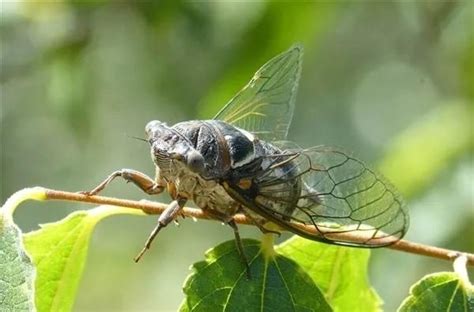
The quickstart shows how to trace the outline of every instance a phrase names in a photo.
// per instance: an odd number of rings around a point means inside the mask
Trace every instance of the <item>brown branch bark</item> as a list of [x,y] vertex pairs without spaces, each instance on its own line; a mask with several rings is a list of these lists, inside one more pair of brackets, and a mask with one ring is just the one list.
[[[149,214],[161,214],[167,206],[166,204],[149,201],[138,201],[98,196],[88,196],[82,194],[55,190],[45,189],[47,199],[52,200],[60,200],[80,202],[84,202],[102,205],[112,205],[137,209],[140,209]],[[401,240],[393,244],[387,247],[387,248],[440,259],[453,261],[457,257],[462,254],[466,255],[469,265],[474,266],[474,254],[466,253],[413,242],[405,240]],[[214,219],[200,209],[186,207],[182,210],[182,214],[187,217],[192,217],[200,219]],[[249,225],[254,224],[245,215],[237,214],[234,218],[236,223]],[[339,237],[347,239],[349,235],[355,241],[358,237],[354,234],[348,233],[342,234],[332,234],[331,238],[335,238]],[[317,233],[313,226],[306,226],[300,225],[307,230]]]

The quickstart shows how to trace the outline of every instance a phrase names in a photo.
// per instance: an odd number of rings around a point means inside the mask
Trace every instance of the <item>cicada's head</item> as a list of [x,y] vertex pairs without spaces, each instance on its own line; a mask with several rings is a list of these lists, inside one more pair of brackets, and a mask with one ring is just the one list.
[[155,120],[148,123],[145,128],[147,139],[150,144],[152,157],[156,165],[162,169],[167,170],[173,161],[178,161],[183,163],[192,171],[196,173],[203,173],[205,166],[204,158],[199,152],[195,150],[189,140],[174,129],[166,125],[166,123]]

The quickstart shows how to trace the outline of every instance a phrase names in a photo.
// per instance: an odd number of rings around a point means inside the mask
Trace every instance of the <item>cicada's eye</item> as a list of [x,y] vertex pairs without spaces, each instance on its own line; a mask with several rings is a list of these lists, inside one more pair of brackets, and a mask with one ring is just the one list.
[[192,171],[196,173],[202,173],[204,170],[204,159],[202,155],[198,152],[194,150],[187,154],[187,160],[186,158],[188,168]]

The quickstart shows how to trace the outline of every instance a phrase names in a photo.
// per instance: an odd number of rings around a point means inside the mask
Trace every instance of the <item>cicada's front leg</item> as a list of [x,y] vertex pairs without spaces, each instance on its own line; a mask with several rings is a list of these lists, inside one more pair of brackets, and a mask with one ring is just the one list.
[[157,224],[149,236],[143,248],[140,252],[134,259],[135,262],[138,262],[144,254],[150,247],[152,242],[160,230],[168,225],[172,221],[173,221],[184,206],[187,200],[188,199],[178,197],[178,198],[171,202],[168,206],[159,217]]
[[115,171],[111,174],[102,182],[91,191],[85,191],[80,193],[90,196],[96,195],[100,192],[111,182],[117,177],[121,177],[127,181],[127,182],[131,182],[137,186],[146,193],[150,195],[154,195],[159,194],[165,189],[165,184],[160,177],[158,168],[157,170],[155,179],[151,178],[145,174],[135,170],[129,169],[123,169]]

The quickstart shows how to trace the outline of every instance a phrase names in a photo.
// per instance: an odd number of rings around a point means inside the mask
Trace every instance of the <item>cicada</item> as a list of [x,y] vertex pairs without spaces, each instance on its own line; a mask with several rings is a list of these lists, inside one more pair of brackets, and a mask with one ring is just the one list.
[[94,196],[116,177],[121,177],[137,186],[148,194],[158,194],[167,190],[173,200],[160,216],[143,249],[135,259],[137,262],[149,247],[158,232],[176,218],[187,201],[192,201],[209,215],[231,226],[234,231],[238,249],[245,260],[237,226],[233,218],[238,213],[244,214],[264,232],[274,232],[275,228],[289,231],[306,238],[327,243],[360,247],[379,247],[392,244],[402,238],[408,228],[409,218],[404,202],[396,190],[385,178],[358,159],[338,149],[322,146],[302,148],[286,140],[295,105],[295,99],[302,66],[303,47],[296,45],[285,52],[273,58],[259,69],[247,85],[218,112],[214,119],[185,121],[171,126],[161,121],[153,120],[146,125],[145,130],[156,172],[154,179],[136,170],[122,169],[113,173],[94,189],[86,194]]

